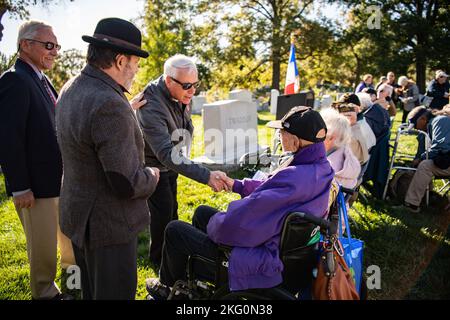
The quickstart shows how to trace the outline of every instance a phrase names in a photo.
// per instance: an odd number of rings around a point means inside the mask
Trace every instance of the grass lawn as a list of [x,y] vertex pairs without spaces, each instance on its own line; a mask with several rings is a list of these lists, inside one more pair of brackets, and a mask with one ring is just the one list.
[[[450,212],[443,212],[442,205],[432,200],[433,207],[426,209],[420,214],[414,215],[399,209],[393,209],[393,203],[376,200],[366,193],[368,201],[356,202],[354,206],[357,211],[349,210],[353,220],[352,227],[354,235],[365,241],[364,261],[365,267],[376,265],[381,269],[381,290],[369,290],[369,299],[450,299],[450,235],[449,230]],[[3,179],[0,179],[0,299],[31,299],[29,284],[29,269],[27,259],[25,239],[21,224],[10,199],[6,197]],[[226,193],[214,193],[206,186],[180,176],[178,183],[179,216],[182,220],[191,221],[194,209],[202,203],[225,210],[230,201],[238,199],[237,195]],[[146,299],[145,278],[157,276],[150,264],[147,257],[149,235],[145,233],[139,236],[138,286],[137,299]],[[200,116],[193,116],[195,131],[192,152],[193,158],[203,154],[203,130]],[[259,135],[261,144],[270,144],[272,130],[264,127],[265,123],[274,118],[268,112],[259,113]],[[403,150],[413,153],[415,149],[415,138],[409,137],[402,146]],[[399,113],[394,124],[394,129],[398,126],[401,113]],[[57,282],[61,282],[61,274],[59,270]],[[239,172],[233,177],[242,177],[243,173]]]

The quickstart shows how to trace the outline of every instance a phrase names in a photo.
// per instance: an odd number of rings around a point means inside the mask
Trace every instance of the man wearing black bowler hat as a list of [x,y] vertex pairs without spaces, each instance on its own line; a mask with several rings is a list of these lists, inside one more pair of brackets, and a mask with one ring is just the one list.
[[82,293],[84,299],[134,299],[137,285],[137,234],[149,225],[149,211],[146,200],[153,193],[159,178],[159,169],[144,167],[144,146],[143,137],[132,109],[124,94],[131,86],[138,67],[140,57],[148,58],[148,53],[141,49],[141,33],[134,25],[127,21],[116,18],[106,18],[98,23],[93,36],[82,36],[83,40],[89,43],[86,66],[79,75],[72,79],[64,86],[57,104],[56,122],[58,139],[63,159],[64,175],[60,204],[60,224],[63,231],[72,241],[77,264],[81,271]]

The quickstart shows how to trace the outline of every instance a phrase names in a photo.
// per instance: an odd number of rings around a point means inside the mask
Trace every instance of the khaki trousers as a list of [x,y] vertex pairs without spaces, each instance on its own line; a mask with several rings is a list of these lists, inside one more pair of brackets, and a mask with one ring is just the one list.
[[427,186],[432,182],[434,176],[446,176],[450,175],[450,167],[444,170],[439,168],[435,166],[432,160],[422,160],[417,169],[409,186],[407,193],[405,197],[405,201],[410,204],[417,206],[419,206],[426,191]]
[[71,242],[60,230],[58,221],[59,219],[59,197],[54,198],[46,198],[36,199],[33,208],[17,210],[21,222],[25,233],[27,245],[27,251],[30,267],[30,285],[33,299],[49,299],[61,292],[55,282],[57,262],[57,243],[59,244],[61,256],[61,267],[65,269],[71,265],[76,265]]

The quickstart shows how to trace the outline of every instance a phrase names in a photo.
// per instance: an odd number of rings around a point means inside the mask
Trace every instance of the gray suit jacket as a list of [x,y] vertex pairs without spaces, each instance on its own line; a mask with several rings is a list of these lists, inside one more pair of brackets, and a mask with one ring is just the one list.
[[56,118],[57,136],[62,155],[64,172],[60,201],[60,229],[80,248],[85,246],[90,249],[129,242],[142,230],[149,225],[149,211],[146,200],[153,192],[156,186],[156,179],[148,167],[144,167],[144,145],[143,136],[133,112],[120,86],[104,72],[88,64],[79,75],[69,81],[62,89],[56,108]]
[[210,171],[201,165],[193,162],[182,152],[183,148],[190,149],[191,141],[194,128],[192,122],[190,114],[186,106],[173,100],[165,84],[163,75],[148,84],[144,91],[144,98],[148,102],[137,111],[137,116],[143,131],[146,144],[145,149],[145,160],[147,165],[160,168],[161,172],[167,171],[171,170],[204,184],[208,183],[210,175]]

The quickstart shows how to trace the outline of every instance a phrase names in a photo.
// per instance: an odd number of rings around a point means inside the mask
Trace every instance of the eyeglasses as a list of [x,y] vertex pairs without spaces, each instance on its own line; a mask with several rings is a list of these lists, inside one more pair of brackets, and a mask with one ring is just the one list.
[[61,45],[53,43],[54,42],[43,42],[38,40],[32,39],[27,39],[25,40],[37,42],[43,44],[46,49],[49,50],[49,51],[54,49],[55,47],[58,52],[61,49]]
[[192,88],[193,86],[196,90],[200,85],[200,81],[198,81],[194,83],[183,83],[172,77],[170,77],[172,80],[181,85],[182,89],[184,90],[188,90]]

